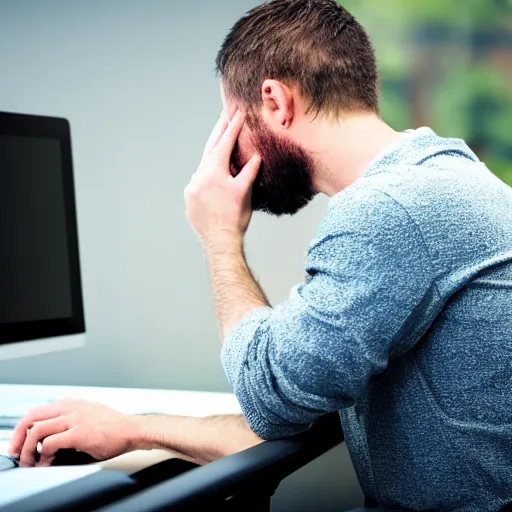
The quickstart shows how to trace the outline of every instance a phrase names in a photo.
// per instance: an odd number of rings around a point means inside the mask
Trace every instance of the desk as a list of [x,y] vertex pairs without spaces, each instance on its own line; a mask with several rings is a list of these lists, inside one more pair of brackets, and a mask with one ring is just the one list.
[[[233,394],[223,393],[146,389],[64,386],[45,386],[0,384],[0,415],[22,416],[31,407],[67,397],[82,399],[101,403],[127,414],[158,413],[200,417],[225,414],[237,414],[241,412],[237,399]],[[98,464],[104,469],[115,470],[129,475],[159,462],[177,456],[171,452],[160,450],[135,451]],[[0,455],[7,452],[9,432],[0,431]]]
[[[159,483],[151,481],[148,486],[141,486],[134,473],[163,460],[163,465],[174,464],[182,461],[164,461],[177,455],[169,452],[135,452],[95,465],[71,468],[46,468],[22,469],[0,472],[0,486],[6,509],[0,505],[2,511],[35,510],[49,512],[73,510],[77,506],[89,512],[155,512],[163,510],[202,510],[220,507],[224,510],[269,510],[271,497],[280,482],[289,475],[344,440],[337,413],[320,419],[309,430],[287,439],[269,441],[211,463],[176,476],[165,476]],[[100,402],[126,413],[165,413],[199,417],[218,414],[238,414],[241,410],[233,394],[135,389],[0,385],[0,413],[23,414],[28,404],[39,404],[68,396]],[[44,476],[46,493],[38,479],[38,474]],[[59,477],[72,482],[63,485],[55,481]],[[7,476],[2,487],[2,473]],[[83,474],[92,470],[95,474]],[[155,470],[162,471],[159,465]]]

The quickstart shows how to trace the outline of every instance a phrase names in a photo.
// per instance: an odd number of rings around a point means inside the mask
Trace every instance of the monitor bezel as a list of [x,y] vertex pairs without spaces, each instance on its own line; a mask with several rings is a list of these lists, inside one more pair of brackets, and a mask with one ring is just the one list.
[[0,112],[0,135],[56,139],[60,142],[66,223],[66,231],[68,243],[68,258],[70,277],[72,308],[72,316],[68,318],[9,323],[0,323],[0,349],[12,343],[44,339],[62,336],[85,333],[85,324],[80,266],[79,246],[72,153],[70,123],[63,118],[5,112]]

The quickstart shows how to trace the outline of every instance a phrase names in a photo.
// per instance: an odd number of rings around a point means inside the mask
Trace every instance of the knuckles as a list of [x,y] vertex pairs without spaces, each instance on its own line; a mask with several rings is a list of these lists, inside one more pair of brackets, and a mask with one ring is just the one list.
[[85,416],[81,411],[75,410],[74,410],[67,415],[68,422],[68,426],[75,426],[79,425],[85,420]]
[[33,407],[28,410],[26,415],[25,418],[30,422],[31,422],[33,417],[34,418],[38,415],[39,411],[45,406],[41,406],[37,407]]
[[78,409],[84,408],[88,403],[86,400],[82,399],[65,398],[58,403],[60,406],[60,413],[67,413],[72,412]]

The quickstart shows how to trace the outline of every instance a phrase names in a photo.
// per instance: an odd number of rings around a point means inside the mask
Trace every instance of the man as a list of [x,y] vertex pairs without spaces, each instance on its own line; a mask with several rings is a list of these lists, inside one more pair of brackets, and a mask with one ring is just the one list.
[[[26,465],[33,465],[36,448],[41,454],[41,465],[49,464],[57,448],[78,448],[102,460],[136,448],[164,447],[176,450],[194,461],[205,462],[261,441],[297,433],[328,412],[339,411],[347,444],[368,502],[383,509],[495,511],[512,499],[512,189],[497,179],[461,140],[440,138],[428,127],[397,134],[378,116],[379,81],[372,47],[364,30],[350,14],[332,0],[276,0],[253,9],[232,28],[219,53],[216,64],[222,81],[223,113],[206,146],[202,161],[185,192],[187,216],[202,245],[207,261],[223,348],[221,361],[246,418],[128,417],[93,403],[66,401],[35,409],[18,426],[10,449]],[[328,210],[308,251],[305,283],[293,290],[287,302],[272,309],[243,258],[243,241],[253,209],[276,214],[292,214],[307,204],[317,192],[331,196]]]

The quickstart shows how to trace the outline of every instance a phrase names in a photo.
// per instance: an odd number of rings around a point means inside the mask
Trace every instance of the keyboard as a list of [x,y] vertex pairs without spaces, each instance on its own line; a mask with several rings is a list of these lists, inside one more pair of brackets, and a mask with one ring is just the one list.
[[[8,459],[10,459],[7,453],[10,442],[14,429],[21,418],[29,409],[25,407],[22,407],[17,411],[18,407],[11,410],[0,411],[0,471],[7,469],[10,469]],[[20,414],[16,414],[16,412],[22,412]]]
[[9,456],[4,455],[0,455],[0,471],[2,471],[15,468],[19,465],[18,464],[16,460]]
[[4,416],[0,414],[0,429],[14,429],[21,418],[22,417],[16,416]]
[[8,449],[14,429],[21,418],[33,405],[26,404],[24,405],[16,405],[18,406],[8,408],[0,412],[0,471],[11,469],[17,467],[17,462],[8,455]]
[[12,405],[0,411],[0,456],[6,456],[10,440],[14,429],[20,420],[31,408],[48,403],[47,401],[42,401],[38,403],[24,403]]
[[8,455],[8,449],[12,435],[13,429],[0,428],[0,472],[17,467],[17,462],[13,458]]
[[52,402],[52,400],[43,400],[38,402],[27,402],[17,403],[0,409],[0,428],[14,428],[17,422],[21,418],[31,409],[43,405],[45,405]]

